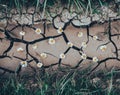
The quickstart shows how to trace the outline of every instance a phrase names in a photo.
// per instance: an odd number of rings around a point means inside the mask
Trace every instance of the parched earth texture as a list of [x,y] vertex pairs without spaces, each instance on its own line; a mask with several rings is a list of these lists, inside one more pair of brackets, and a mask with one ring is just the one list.
[[[18,73],[22,71],[28,71],[32,69],[30,67],[34,68],[38,68],[36,64],[41,61],[43,64],[42,68],[48,68],[53,66],[55,68],[64,66],[72,69],[79,68],[83,68],[87,66],[92,66],[90,72],[94,71],[97,67],[102,69],[106,67],[108,68],[115,67],[120,67],[120,28],[120,24],[119,17],[111,18],[113,17],[108,17],[103,21],[98,21],[99,17],[85,17],[81,19],[78,14],[74,13],[71,16],[67,9],[63,9],[60,13],[56,14],[55,16],[51,14],[51,18],[47,19],[40,19],[38,13],[37,16],[39,17],[32,17],[35,16],[31,13],[27,14],[28,13],[21,15],[23,16],[13,15],[10,19],[6,17],[1,20],[0,28],[1,26],[0,33],[0,67],[1,75],[3,72]],[[21,61],[27,61],[29,65],[28,67],[22,68],[20,64]],[[56,43],[52,45],[48,43],[49,38],[54,38]],[[100,46],[104,46],[102,45],[106,45],[107,47],[105,51],[100,51]],[[41,34],[36,34],[35,31],[38,28],[40,28],[42,32]],[[43,59],[40,56],[41,53],[46,53],[47,57]],[[86,48],[82,48],[81,44],[83,43],[81,42],[86,42],[87,46]],[[57,31],[60,26],[63,30],[63,31],[60,35]],[[65,58],[61,60],[60,56],[61,52],[65,54]],[[82,53],[85,53],[87,57],[86,59],[82,59],[81,56]],[[17,52],[17,49],[21,47],[25,50],[22,52]],[[94,57],[98,57],[98,62],[93,62],[92,58]],[[70,47],[67,44],[68,42],[72,42],[74,46]],[[24,31],[26,35],[22,36],[20,35],[20,31]],[[83,33],[83,37],[78,37],[79,32]],[[38,45],[36,49],[32,49],[34,45]],[[96,41],[93,37],[95,36],[99,37]]]

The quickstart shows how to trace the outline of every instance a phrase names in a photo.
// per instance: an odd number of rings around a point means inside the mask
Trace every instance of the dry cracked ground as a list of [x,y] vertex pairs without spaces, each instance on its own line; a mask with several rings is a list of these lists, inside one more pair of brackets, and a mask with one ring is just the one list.
[[1,21],[0,38],[1,39],[0,44],[0,68],[1,74],[6,72],[17,73],[21,72],[22,71],[29,71],[41,68],[48,68],[53,66],[54,68],[61,67],[67,67],[72,69],[79,68],[83,68],[91,66],[91,70],[90,73],[95,70],[96,70],[97,66],[100,69],[116,67],[119,68],[120,66],[120,38],[119,40],[120,34],[120,24],[119,17],[111,17],[111,14],[108,15],[102,18],[103,17],[95,15],[92,17],[88,17],[80,16],[74,12],[71,16],[69,12],[66,8],[56,15],[51,14],[49,19],[40,19],[38,13],[36,18],[31,12],[31,14],[23,15],[19,17],[18,15],[13,15],[10,19],[6,17]]

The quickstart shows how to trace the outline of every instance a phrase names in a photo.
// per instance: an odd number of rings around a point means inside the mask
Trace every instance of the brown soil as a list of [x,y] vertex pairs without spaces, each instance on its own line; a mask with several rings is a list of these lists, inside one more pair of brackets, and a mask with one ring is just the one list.
[[[48,40],[40,41],[42,42],[37,42],[38,47],[35,51],[32,47],[32,45],[29,45],[29,52],[34,56],[40,60],[44,65],[45,66],[55,63],[58,63],[59,59],[59,55],[64,52],[68,49],[68,45],[65,42],[62,36],[55,38],[56,43],[53,45],[48,44]],[[115,52],[115,48],[113,44],[111,42],[108,44],[107,45],[107,49],[105,52],[101,52],[101,51],[98,47],[101,45],[106,43],[109,42],[108,36],[101,33],[107,31],[108,23],[104,23],[106,24],[99,25],[97,24],[89,28],[90,34],[91,35],[97,35],[101,41],[93,40],[92,36],[91,38],[90,36],[89,39],[88,45],[86,49],[84,49],[84,51],[87,55],[88,56],[92,57],[97,56],[99,60],[103,60],[109,57],[113,57],[117,56],[112,52]],[[0,67],[9,68],[7,69],[15,70],[18,66],[20,64],[21,60],[15,58],[12,56],[16,56],[22,58],[26,58],[26,45],[22,43],[17,42],[16,44],[16,41],[13,47],[7,54],[8,55],[12,57],[12,59],[8,58],[6,58],[0,59]],[[64,31],[69,41],[73,43],[75,46],[80,48],[83,41],[87,42],[87,32],[86,28],[76,28],[71,25],[69,25]],[[67,54],[66,55],[65,59],[63,59],[61,63],[66,64],[72,66],[72,67],[77,65],[77,64],[81,59],[79,52],[74,49],[71,48]],[[26,27],[24,29],[25,33],[24,40],[28,41],[32,41],[36,39],[42,38],[42,36],[35,33],[34,30]],[[0,55],[9,47],[10,41],[6,39],[3,39],[1,43],[0,41]],[[112,23],[112,30],[111,28],[112,34],[119,34],[120,27],[120,21],[115,21],[113,22]],[[120,67],[120,61],[119,61],[115,59],[113,60],[107,60],[106,62],[107,68],[116,67]],[[48,25],[45,35],[47,36],[51,36],[58,35],[57,30],[52,27],[52,25]],[[90,60],[86,59],[81,63],[80,67],[87,66],[91,66],[89,65],[96,66],[97,64],[98,63],[94,63]],[[21,36],[19,34],[22,28],[20,26],[13,31],[12,32],[12,37],[14,37],[21,38]],[[116,45],[118,49],[118,53],[120,54],[120,51],[119,53],[120,45],[120,39],[118,39],[118,36],[113,36],[112,39]],[[43,52],[50,53],[48,54],[48,55],[46,59],[44,59],[40,58],[39,54],[41,53]],[[42,29],[43,32],[43,28],[42,24],[38,24],[33,26],[37,28],[37,27]],[[24,49],[24,52],[17,52],[17,48],[18,48],[21,47]],[[83,33],[83,37],[79,38],[80,37],[77,37],[78,32],[82,32]],[[9,30],[13,28],[15,25],[12,24],[8,26],[8,28]],[[5,37],[4,33],[0,33],[0,38],[4,38]],[[31,62],[30,64],[35,67],[36,67],[36,63],[35,62]],[[103,69],[105,65],[105,62],[104,62],[100,65]],[[23,72],[25,69],[29,70],[29,66],[28,69],[26,68],[22,68]],[[29,57],[29,61],[31,58],[32,57]],[[118,58],[120,58],[120,55],[119,56]],[[49,54],[52,54],[52,55],[50,55]]]

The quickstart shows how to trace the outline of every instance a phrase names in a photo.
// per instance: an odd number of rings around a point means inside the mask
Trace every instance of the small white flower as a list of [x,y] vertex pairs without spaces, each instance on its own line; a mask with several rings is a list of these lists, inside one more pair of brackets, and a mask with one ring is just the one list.
[[83,33],[81,32],[79,32],[78,35],[79,38],[83,36]]
[[22,36],[26,35],[25,34],[24,30],[23,32],[22,30],[19,34]]
[[82,59],[86,59],[87,57],[88,56],[84,53],[82,53],[81,57]]
[[21,61],[20,63],[22,67],[27,67],[27,61]]
[[38,48],[37,44],[34,44],[32,47],[34,50]]
[[41,68],[43,65],[43,63],[39,62],[38,64],[37,62],[37,67]]
[[107,46],[105,45],[101,46],[100,45],[100,50],[104,52],[107,48]]
[[67,44],[69,47],[73,47],[73,43],[72,42],[68,42]]
[[98,38],[99,37],[95,35],[94,37],[93,35],[93,40],[97,40]]
[[60,35],[63,31],[63,30],[60,26],[57,31]]
[[19,47],[18,49],[17,47],[17,52],[23,52],[25,50],[21,47]]
[[40,28],[38,28],[34,31],[38,34],[41,34],[42,32]]
[[81,46],[84,48],[88,47],[87,46],[86,42],[82,42]]
[[47,54],[45,53],[41,53],[40,55],[44,60],[47,56]]
[[94,62],[98,62],[98,58],[97,57],[93,57],[92,61]]
[[52,45],[55,44],[55,40],[52,38],[50,38],[48,42],[48,43]]
[[60,56],[61,59],[65,59],[65,54],[63,53],[61,53]]
[[93,83],[96,83],[100,81],[100,78],[97,77],[92,79]]

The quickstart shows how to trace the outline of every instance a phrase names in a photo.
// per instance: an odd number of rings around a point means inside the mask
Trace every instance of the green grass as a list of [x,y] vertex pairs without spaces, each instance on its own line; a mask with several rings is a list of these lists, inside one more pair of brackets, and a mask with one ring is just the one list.
[[[109,72],[102,71],[95,75],[95,74],[90,76],[84,77],[85,71],[84,71],[74,70],[76,71],[65,72],[55,71],[50,73],[46,72],[44,76],[40,77],[40,75],[39,74],[31,76],[25,75],[17,77],[16,76],[4,77],[0,77],[0,95],[118,95],[118,93],[120,89],[119,85],[115,81],[116,79],[120,79],[119,78],[117,75],[119,73],[113,70],[112,70]],[[91,81],[96,77],[100,79],[96,82]]]
[[[71,7],[69,6],[74,6],[76,7],[76,11],[84,13],[87,12],[91,14],[95,11],[93,10],[99,9],[101,7],[107,5],[105,6],[109,6],[111,2],[114,4],[114,1],[112,0],[0,0],[0,6],[2,7],[1,9],[2,11],[2,8],[7,8],[8,12],[10,12],[8,11],[14,8],[18,10],[18,12],[21,12],[22,8],[26,7],[24,8],[35,7],[36,9],[36,11],[40,11],[40,10],[44,11],[44,10],[49,8],[51,7],[55,7],[56,5],[56,4],[60,6],[63,6],[64,5],[68,7],[69,8]],[[41,2],[42,1],[44,2]]]

